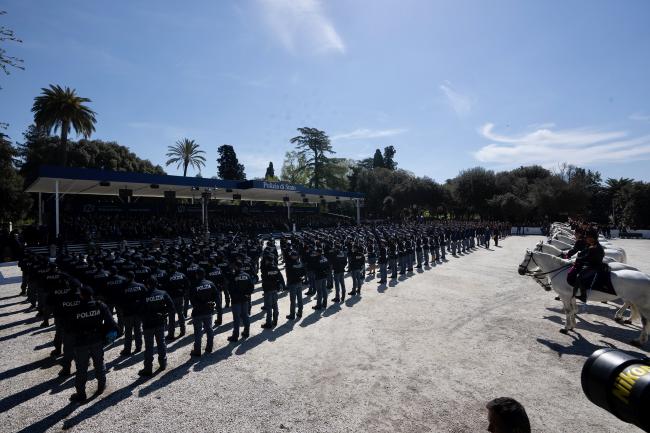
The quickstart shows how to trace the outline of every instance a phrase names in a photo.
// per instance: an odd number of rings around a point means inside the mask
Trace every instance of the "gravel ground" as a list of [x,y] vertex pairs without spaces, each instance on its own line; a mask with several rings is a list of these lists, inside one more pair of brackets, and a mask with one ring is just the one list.
[[[124,360],[118,358],[119,347],[112,347],[105,356],[109,368],[107,392],[83,405],[68,403],[74,381],[55,378],[59,367],[48,359],[54,329],[41,330],[18,293],[20,275],[15,267],[0,267],[0,405],[0,432],[32,431],[115,432],[175,432],[182,431],[241,432],[473,432],[486,430],[485,402],[497,396],[513,396],[525,405],[535,432],[640,432],[590,403],[580,390],[580,372],[586,357],[599,347],[610,346],[641,355],[648,354],[625,343],[637,335],[638,327],[613,323],[614,305],[590,304],[579,317],[577,332],[567,336],[558,332],[564,317],[560,303],[528,278],[516,275],[526,247],[534,247],[540,236],[506,238],[501,247],[473,252],[384,288],[371,281],[364,284],[362,296],[314,315],[308,302],[302,321],[288,323],[283,319],[275,331],[262,331],[259,292],[254,296],[252,338],[233,345],[227,345],[231,315],[227,314],[215,340],[216,352],[198,359],[190,359],[191,335],[170,344],[169,369],[145,381],[137,376],[143,354]],[[650,241],[621,239],[615,243],[626,248],[630,263],[650,273],[646,258],[650,250]],[[287,314],[288,298],[281,297],[280,318]],[[95,381],[88,385],[89,395],[95,391]]]

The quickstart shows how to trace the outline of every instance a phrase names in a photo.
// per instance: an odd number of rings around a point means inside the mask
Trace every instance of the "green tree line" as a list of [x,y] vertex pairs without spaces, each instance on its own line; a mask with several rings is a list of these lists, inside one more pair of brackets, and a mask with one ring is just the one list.
[[[357,191],[365,194],[365,213],[370,218],[397,217],[423,215],[444,218],[483,219],[504,219],[514,223],[550,221],[565,218],[569,215],[581,215],[593,221],[638,227],[650,227],[650,184],[629,179],[602,179],[599,172],[564,164],[552,171],[539,166],[530,166],[497,172],[480,167],[463,170],[455,177],[439,183],[430,178],[418,176],[398,166],[396,159],[397,149],[392,145],[376,150],[372,156],[359,160],[335,157],[335,150],[326,132],[313,127],[301,127],[289,142],[296,148],[286,153],[278,177],[275,172],[273,161],[269,162],[264,179],[273,181],[277,180],[319,188]],[[91,138],[98,115],[89,107],[90,99],[77,95],[74,89],[51,85],[35,97],[33,106],[34,122],[23,135],[23,142],[13,144],[5,134],[0,135],[0,173],[5,181],[0,188],[0,197],[7,205],[2,207],[1,220],[20,220],[29,214],[32,199],[23,192],[24,180],[34,177],[40,165],[57,165],[159,174],[165,174],[163,168],[137,156],[123,145]],[[189,168],[197,169],[199,177],[206,162],[206,153],[196,141],[188,138],[182,138],[166,148],[167,166],[174,165],[187,177]],[[246,179],[244,164],[240,163],[233,146],[225,144],[217,148],[217,178],[240,180]],[[70,131],[83,138],[76,141],[69,139]]]

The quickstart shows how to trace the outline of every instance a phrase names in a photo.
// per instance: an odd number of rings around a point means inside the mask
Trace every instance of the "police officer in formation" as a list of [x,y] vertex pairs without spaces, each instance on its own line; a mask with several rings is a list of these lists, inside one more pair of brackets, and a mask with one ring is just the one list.
[[264,304],[266,313],[266,321],[261,327],[265,329],[270,329],[277,326],[279,313],[278,304],[278,292],[285,289],[285,283],[284,278],[275,261],[273,256],[267,255],[264,259],[262,265],[262,284]]
[[123,314],[124,332],[124,349],[119,353],[123,356],[128,356],[132,354],[132,343],[135,342],[135,349],[133,353],[139,353],[142,349],[142,319],[139,311],[147,291],[144,285],[135,281],[134,271],[128,271],[126,275],[126,283],[121,300]]
[[83,285],[79,291],[79,303],[73,311],[70,317],[72,331],[74,336],[74,360],[76,368],[75,385],[76,393],[69,397],[71,401],[83,402],[87,399],[86,388],[89,360],[92,359],[97,383],[97,394],[103,393],[106,387],[106,377],[104,361],[104,342],[108,335],[117,336],[117,325],[107,307],[104,303],[93,298],[93,288]]
[[287,319],[292,320],[302,317],[303,311],[303,280],[305,276],[305,268],[296,250],[292,249],[288,254],[285,264],[287,287],[289,291],[290,301],[290,314],[286,316]]
[[229,284],[229,290],[230,294],[233,319],[233,331],[232,335],[228,337],[228,341],[233,342],[238,341],[239,337],[240,326],[243,325],[244,329],[241,336],[243,339],[248,338],[250,331],[250,324],[248,302],[254,289],[254,283],[252,277],[242,270],[242,263],[237,259],[233,264],[233,275],[231,284]]
[[154,339],[157,348],[158,356],[158,361],[160,370],[165,370],[167,365],[165,335],[165,326],[167,322],[167,317],[173,315],[175,310],[174,304],[168,293],[158,288],[158,279],[154,276],[150,275],[145,281],[146,292],[142,304],[140,311],[142,322],[145,349],[144,354],[144,368],[138,372],[140,376],[151,376],[153,372]]
[[[118,251],[99,249],[89,254],[62,254],[54,261],[28,252],[20,264],[26,281],[22,290],[43,321],[42,326],[49,326],[50,315],[54,316],[55,329],[53,357],[61,357],[61,376],[70,375],[74,357],[77,374],[77,392],[74,399],[85,399],[86,372],[90,356],[99,364],[97,378],[102,391],[106,383],[103,368],[103,344],[118,334],[124,334],[122,356],[129,356],[142,350],[143,336],[145,353],[141,376],[152,376],[154,349],[157,349],[159,366],[162,371],[167,365],[165,341],[172,341],[186,334],[187,313],[191,310],[194,340],[191,356],[199,356],[214,350],[214,328],[222,325],[225,315],[230,312],[234,324],[230,342],[249,337],[252,296],[260,278],[266,319],[261,328],[271,329],[277,326],[279,317],[278,299],[281,291],[289,291],[290,308],[286,318],[291,321],[302,317],[304,299],[315,295],[313,310],[327,309],[330,291],[334,291],[333,303],[346,301],[346,277],[351,279],[351,296],[358,296],[367,277],[378,280],[378,284],[397,284],[399,275],[413,274],[414,267],[421,271],[444,262],[446,252],[459,256],[487,243],[486,234],[491,231],[506,235],[507,225],[444,221],[343,227],[309,230],[282,236],[279,241],[271,239],[264,243],[256,237],[232,237],[221,233],[209,241],[179,239],[153,248],[143,245]],[[208,337],[202,352],[203,333]],[[377,276],[373,267],[375,263],[380,267]],[[372,264],[366,276],[366,263]]]
[[201,356],[201,343],[203,332],[207,334],[207,340],[205,353],[211,353],[213,349],[214,331],[212,324],[216,304],[218,296],[217,288],[213,283],[205,278],[205,273],[203,269],[196,270],[196,283],[190,290],[189,297],[193,307],[192,314],[194,333],[194,348],[190,355],[196,357]]

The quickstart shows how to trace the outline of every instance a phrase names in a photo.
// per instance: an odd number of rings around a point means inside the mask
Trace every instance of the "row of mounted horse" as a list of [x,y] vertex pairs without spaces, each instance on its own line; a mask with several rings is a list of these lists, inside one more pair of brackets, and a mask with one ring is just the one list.
[[[599,240],[605,251],[604,261],[609,266],[611,282],[615,294],[597,290],[588,290],[588,301],[613,301],[619,299],[623,301],[623,305],[616,313],[614,318],[617,322],[630,323],[641,318],[641,331],[639,337],[629,343],[640,347],[647,342],[650,329],[650,276],[627,263],[627,256],[624,249],[615,245],[601,237]],[[574,263],[574,259],[563,259],[562,254],[573,246],[575,239],[569,226],[561,223],[555,223],[551,226],[548,243],[540,241],[533,250],[528,249],[518,269],[520,275],[526,275],[534,278],[536,282],[546,289],[555,291],[562,302],[566,318],[564,327],[560,332],[567,333],[575,328],[577,308],[573,287],[567,282],[567,275]],[[631,311],[630,319],[624,320],[624,314],[628,307]]]

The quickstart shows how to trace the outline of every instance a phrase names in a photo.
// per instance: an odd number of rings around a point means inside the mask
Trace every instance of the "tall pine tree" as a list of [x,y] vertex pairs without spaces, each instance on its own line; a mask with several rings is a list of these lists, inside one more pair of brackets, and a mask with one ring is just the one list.
[[275,180],[276,178],[275,179],[274,167],[272,162],[269,162],[269,165],[266,170],[265,176],[265,180]]
[[373,162],[372,167],[375,168],[385,168],[384,159],[380,150],[376,148],[376,151],[373,157]]
[[218,148],[219,159],[217,159],[218,167],[218,177],[225,180],[243,180],[246,178],[244,166],[239,162],[233,146],[224,144]]
[[383,160],[384,166],[384,167],[390,170],[394,170],[397,168],[397,164],[394,160],[394,155],[395,157],[396,152],[395,148],[391,145],[384,148]]
[[319,130],[315,128],[305,127],[297,129],[301,135],[295,137],[290,140],[291,144],[295,144],[299,155],[304,156],[306,161],[306,168],[310,170],[312,175],[308,184],[314,188],[319,188],[323,185],[325,176],[325,166],[329,164],[331,160],[325,155],[334,153],[329,138],[324,131]]

